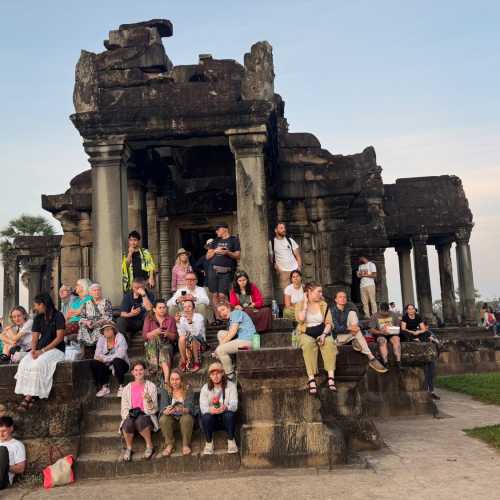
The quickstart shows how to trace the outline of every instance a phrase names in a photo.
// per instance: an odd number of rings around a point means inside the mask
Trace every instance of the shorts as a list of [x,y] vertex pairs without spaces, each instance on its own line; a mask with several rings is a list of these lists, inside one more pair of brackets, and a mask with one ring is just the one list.
[[134,434],[136,431],[140,433],[147,428],[153,428],[153,424],[149,415],[141,415],[134,419],[128,417],[123,423],[121,429],[124,432],[128,434]]
[[208,287],[210,292],[223,294],[229,297],[229,292],[232,286],[232,283],[234,272],[217,273],[211,268],[208,275]]
[[379,338],[383,338],[388,342],[390,341],[391,337],[400,337],[400,335],[376,335],[375,338],[378,343]]

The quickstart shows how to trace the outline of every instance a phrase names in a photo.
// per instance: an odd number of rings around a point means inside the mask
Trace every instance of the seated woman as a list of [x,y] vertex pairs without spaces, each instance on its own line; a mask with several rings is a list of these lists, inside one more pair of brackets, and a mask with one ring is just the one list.
[[161,456],[170,456],[175,450],[175,438],[174,433],[177,428],[180,430],[182,441],[182,454],[187,455],[191,454],[191,442],[194,423],[194,418],[197,412],[195,410],[194,396],[189,387],[185,385],[182,377],[182,373],[175,368],[170,374],[170,378],[166,388],[160,388],[159,421],[159,425],[165,441],[165,448]]
[[20,306],[15,306],[10,313],[10,319],[12,324],[6,327],[0,335],[0,339],[3,344],[3,351],[0,357],[0,362],[8,362],[12,359],[20,360],[31,348],[32,336],[32,327],[33,323],[24,307]]
[[[89,279],[81,278],[76,283],[75,291],[77,295],[71,302],[71,304],[67,311],[65,318],[66,320],[66,334],[72,336],[74,335],[75,341],[78,334],[81,311],[84,304],[92,300],[92,298],[89,294],[89,290],[91,283]],[[74,340],[71,338],[67,340]]]
[[190,371],[194,373],[200,370],[201,366],[201,348],[206,345],[205,324],[202,314],[194,312],[194,303],[190,300],[186,300],[182,303],[183,307],[183,312],[177,326],[179,350],[181,357],[179,367],[180,371]]
[[119,332],[115,323],[111,321],[106,321],[98,331],[102,334],[98,337],[94,358],[91,363],[91,368],[96,386],[101,387],[95,396],[102,397],[110,394],[109,383],[110,376],[113,371],[119,385],[117,397],[121,397],[123,389],[124,378],[129,369],[129,361],[127,353],[128,347],[125,337]]
[[425,326],[423,318],[418,314],[414,304],[408,304],[405,309],[405,313],[402,318],[400,325],[400,335],[401,341],[406,342],[419,341],[428,342],[429,340],[430,334],[427,327]]
[[[107,298],[104,298],[102,294],[102,286],[98,283],[93,283],[89,288],[91,300],[84,303],[81,308],[79,326],[78,341],[86,347],[87,351],[92,351],[96,346],[99,336],[102,323],[112,321],[113,317],[113,313],[111,301]],[[87,354],[87,358],[92,356]]]
[[244,310],[252,320],[258,332],[269,331],[272,327],[272,313],[270,307],[264,307],[262,295],[257,286],[251,282],[246,272],[242,271],[236,271],[232,288],[230,291],[230,303],[233,309]]
[[308,378],[309,393],[313,395],[317,394],[317,388],[315,376],[318,372],[318,350],[321,351],[324,367],[328,374],[328,388],[332,391],[336,391],[334,376],[336,362],[337,348],[332,336],[332,317],[328,305],[323,298],[321,284],[312,281],[305,286],[304,300],[296,304],[296,313],[298,340],[298,346],[302,349]]
[[177,339],[177,331],[175,319],[168,315],[165,300],[157,300],[152,311],[147,313],[144,321],[143,332],[143,336],[145,340],[145,351],[148,364],[155,370],[161,369],[163,373],[163,378],[165,382],[169,380],[169,375],[174,352],[174,346]]
[[157,389],[154,383],[145,379],[146,364],[141,361],[137,361],[132,364],[132,375],[134,380],[124,387],[121,400],[121,419],[120,430],[123,434],[126,444],[126,449],[123,456],[123,461],[130,461],[132,457],[132,450],[135,434],[139,433],[146,443],[146,449],[142,458],[149,459],[153,456],[154,450],[151,431],[158,431],[158,424],[156,413],[158,412]]
[[32,329],[32,341],[30,353],[21,360],[15,377],[16,381],[15,394],[21,394],[25,396],[18,409],[22,412],[31,408],[33,398],[47,399],[52,387],[54,373],[58,362],[64,360],[65,345],[64,341],[65,327],[64,316],[55,309],[52,299],[48,293],[42,293],[34,297],[34,308],[37,314],[34,319]]
[[237,308],[231,312],[229,303],[221,303],[217,306],[216,311],[221,319],[228,322],[228,330],[220,330],[217,335],[219,344],[215,351],[215,354],[221,362],[227,375],[231,381],[234,377],[233,366],[230,354],[235,354],[240,349],[251,349],[252,343],[252,338],[256,331],[254,324],[247,313]]
[[200,394],[200,403],[201,421],[206,440],[204,451],[205,456],[214,454],[213,435],[216,430],[225,430],[227,434],[227,449],[228,453],[238,453],[238,448],[235,441],[235,426],[236,412],[238,408],[238,397],[237,388],[235,384],[227,379],[223,366],[218,362],[214,362],[209,366],[208,373],[209,377],[208,381],[202,388]]
[[283,318],[291,320],[295,320],[295,305],[300,302],[304,300],[304,293],[302,279],[302,274],[299,270],[295,270],[290,273],[290,283],[284,290],[284,302]]

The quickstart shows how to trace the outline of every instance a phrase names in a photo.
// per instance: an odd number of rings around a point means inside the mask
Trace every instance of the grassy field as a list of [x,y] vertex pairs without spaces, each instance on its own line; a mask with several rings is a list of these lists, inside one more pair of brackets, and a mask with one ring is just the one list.
[[[500,405],[500,373],[484,373],[482,374],[470,374],[446,376],[437,377],[436,384],[438,387],[467,394],[480,401],[486,403]],[[468,429],[463,430],[469,436],[479,439],[500,450],[500,424]]]
[[500,372],[492,373],[470,374],[443,376],[437,377],[436,382],[436,386],[446,389],[463,393],[472,396],[473,398],[485,403],[500,405]]

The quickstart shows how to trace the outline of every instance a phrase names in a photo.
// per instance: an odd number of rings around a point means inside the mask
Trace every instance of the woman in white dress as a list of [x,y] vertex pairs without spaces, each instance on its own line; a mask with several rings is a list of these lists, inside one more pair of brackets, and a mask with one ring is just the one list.
[[16,381],[15,393],[25,396],[19,407],[19,411],[25,411],[31,408],[34,398],[47,399],[52,387],[53,377],[57,363],[64,360],[65,342],[64,344],[65,323],[64,316],[55,307],[50,295],[46,293],[41,293],[34,298],[34,308],[37,314],[33,320],[31,352],[21,360],[15,377]]

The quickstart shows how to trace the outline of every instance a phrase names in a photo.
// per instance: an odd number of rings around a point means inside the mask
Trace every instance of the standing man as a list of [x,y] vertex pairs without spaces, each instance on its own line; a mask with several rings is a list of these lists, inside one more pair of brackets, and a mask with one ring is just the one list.
[[127,254],[123,256],[122,263],[122,281],[123,291],[127,292],[131,289],[132,281],[136,278],[140,278],[144,280],[150,288],[154,288],[155,284],[155,264],[151,254],[147,249],[140,247],[141,237],[140,233],[134,230],[128,236],[128,249]]
[[[358,268],[357,275],[361,280],[360,283],[360,293],[363,306],[364,316],[367,318],[371,318],[371,316],[377,312],[376,289],[375,280],[377,276],[377,271],[376,266],[373,262],[369,261],[367,257],[361,256],[359,259],[360,264]],[[371,306],[371,312],[369,311]]]
[[301,271],[302,262],[298,244],[291,238],[287,235],[285,223],[279,221],[275,227],[275,237],[269,241],[269,255],[277,277],[279,292],[279,296],[278,303],[282,304],[284,299],[284,290],[290,283],[290,272],[297,270]]
[[15,476],[23,473],[26,467],[26,454],[24,445],[19,441],[12,437],[14,429],[13,419],[9,416],[2,416],[0,419],[0,490],[6,489],[10,485],[12,485]]
[[229,228],[225,222],[214,227],[217,236],[208,246],[206,258],[209,263],[208,274],[208,288],[211,293],[214,306],[214,311],[216,311],[216,304],[223,301],[228,301],[229,291],[231,287],[234,273],[241,255],[240,244],[238,237],[230,235]]

